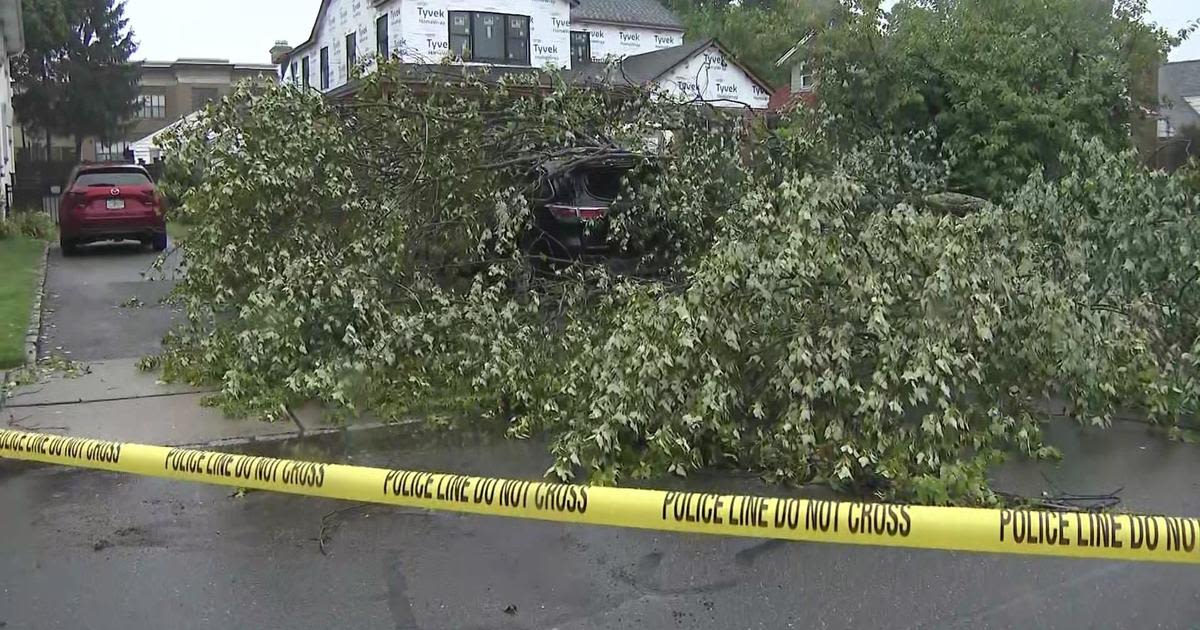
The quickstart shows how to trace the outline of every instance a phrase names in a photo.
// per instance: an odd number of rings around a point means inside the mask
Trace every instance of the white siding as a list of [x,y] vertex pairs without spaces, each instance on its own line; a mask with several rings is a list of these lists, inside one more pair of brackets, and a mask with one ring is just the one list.
[[570,62],[569,30],[569,2],[565,0],[404,0],[402,10],[405,29],[401,56],[404,61],[412,63],[437,63],[445,59],[449,52],[449,34],[448,11],[483,11],[530,17],[530,60],[533,67],[555,66],[567,68]]
[[727,60],[717,47],[713,46],[697,54],[673,69],[659,81],[658,87],[666,94],[684,100],[693,100],[698,97],[706,101],[715,101],[718,106],[736,107],[743,103],[757,109],[767,109],[771,95],[742,69]]
[[369,67],[371,58],[376,54],[375,27],[376,18],[386,12],[389,18],[390,53],[399,55],[403,61],[410,63],[438,63],[445,59],[449,50],[448,12],[457,10],[486,11],[530,17],[530,65],[537,67],[553,66],[570,67],[569,0],[392,0],[373,7],[373,0],[332,0],[317,29],[316,41],[291,53],[284,80],[292,83],[291,62],[296,62],[296,75],[302,74],[302,59],[308,57],[310,66],[310,86],[320,86],[319,50],[329,47],[330,65],[330,90],[347,83],[350,71],[346,66],[345,35],[356,32],[358,59]]
[[604,24],[578,23],[572,25],[572,30],[580,31],[585,30],[590,34],[591,56],[594,61],[601,61],[611,56],[620,58],[677,46],[683,45],[683,31],[668,30],[631,26],[619,26]]
[[[13,125],[14,117],[12,102],[13,89],[11,80],[9,60],[4,48],[0,45],[0,141],[2,156],[2,164],[0,164],[0,191],[4,185],[12,185],[15,166]],[[6,207],[6,202],[0,199],[0,219]]]

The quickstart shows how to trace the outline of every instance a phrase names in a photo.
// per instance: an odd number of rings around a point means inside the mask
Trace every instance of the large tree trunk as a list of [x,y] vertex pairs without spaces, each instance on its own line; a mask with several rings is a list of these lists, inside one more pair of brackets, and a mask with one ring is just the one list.
[[52,133],[50,129],[45,129],[46,143],[46,161],[48,162],[52,160]]

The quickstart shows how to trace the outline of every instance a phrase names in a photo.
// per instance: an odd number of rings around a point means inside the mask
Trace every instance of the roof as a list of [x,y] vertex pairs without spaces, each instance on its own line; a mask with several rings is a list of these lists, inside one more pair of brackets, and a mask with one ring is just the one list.
[[130,144],[129,147],[137,153],[139,151],[144,151],[157,146],[157,141],[161,136],[182,125],[188,124],[200,118],[202,111],[196,111],[188,115],[173,122],[165,127],[154,132]]
[[[621,78],[632,84],[638,85],[652,82],[714,43],[713,38],[682,45],[624,57],[613,71],[619,72]],[[571,72],[573,79],[582,81],[612,79],[610,75],[610,66],[605,63],[576,64],[580,66]]]
[[1176,130],[1191,125],[1200,125],[1200,59],[1163,64],[1159,70],[1159,95],[1162,102],[1161,113]]
[[798,53],[810,43],[816,34],[816,30],[809,30],[802,38],[779,58],[775,63],[776,67],[782,67],[786,64]]
[[[570,76],[573,81],[586,82],[591,81],[618,80],[638,85],[654,82],[709,47],[716,47],[729,62],[744,72],[768,93],[772,91],[771,84],[741,62],[715,38],[710,38],[683,45],[625,57],[615,67],[602,63],[580,64],[578,68],[571,71]],[[617,72],[620,76],[612,76]]]
[[197,66],[226,67],[238,70],[247,70],[277,72],[278,68],[271,64],[247,63],[237,63],[224,59],[208,59],[182,58],[175,61],[157,61],[149,60],[138,62],[144,68],[160,68],[167,69],[179,66]]
[[572,21],[600,22],[624,25],[633,25],[664,28],[683,31],[684,26],[676,15],[657,0],[579,0],[578,5],[572,8],[570,17]]

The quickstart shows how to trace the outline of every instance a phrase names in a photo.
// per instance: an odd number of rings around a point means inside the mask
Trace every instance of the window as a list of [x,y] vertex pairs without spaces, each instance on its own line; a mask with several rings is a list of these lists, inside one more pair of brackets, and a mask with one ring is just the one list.
[[329,55],[329,51],[328,47],[325,47],[320,50],[319,56],[320,88],[322,90],[328,90],[330,86],[330,76]]
[[612,169],[610,170],[594,170],[586,173],[584,181],[586,191],[591,196],[599,200],[608,201],[613,201],[620,195],[622,186],[622,179],[629,171]]
[[73,183],[73,187],[105,187],[149,184],[150,180],[143,171],[128,167],[123,168],[90,169],[80,173]]
[[529,17],[482,12],[450,11],[449,16],[449,40],[451,53],[466,61],[471,61],[515,65],[530,65]]
[[301,60],[302,72],[301,84],[305,87],[309,87],[311,85],[310,76],[310,62],[307,55]]
[[199,110],[203,108],[209,103],[219,98],[219,92],[218,88],[203,88],[195,87],[191,89],[192,101],[192,110]]
[[1165,119],[1159,119],[1157,122],[1157,132],[1158,138],[1163,139],[1171,138],[1175,136],[1175,129],[1169,120]]
[[516,65],[529,65],[529,17],[505,15],[506,27],[506,51],[508,64]]
[[378,55],[386,57],[390,55],[389,27],[388,22],[388,14],[384,12],[376,21],[376,50]]
[[96,141],[96,161],[101,162],[122,162],[128,159],[126,152],[130,143],[124,141],[110,144],[106,144]]
[[298,72],[298,63],[294,61],[291,64],[291,69],[290,71],[293,85],[299,85],[300,79]]
[[810,91],[813,87],[813,78],[811,74],[804,73],[799,76],[798,85],[798,89],[801,91]]
[[591,61],[590,38],[590,33],[586,31],[572,31],[570,34],[571,56],[572,62],[579,62],[586,63]]
[[474,59],[480,61],[489,60],[501,62],[506,61],[505,52],[504,21],[502,15],[486,13],[474,13],[472,17],[471,27],[472,31],[472,41],[471,52]]
[[161,119],[166,118],[165,103],[165,95],[159,94],[144,94],[139,97],[140,108],[136,113],[136,118],[147,119]]
[[355,32],[346,36],[347,76],[357,62],[357,40]]
[[465,60],[470,58],[470,52],[472,47],[470,42],[471,24],[471,20],[470,13],[464,12],[455,12],[451,11],[449,20],[450,36],[450,50],[452,54]]

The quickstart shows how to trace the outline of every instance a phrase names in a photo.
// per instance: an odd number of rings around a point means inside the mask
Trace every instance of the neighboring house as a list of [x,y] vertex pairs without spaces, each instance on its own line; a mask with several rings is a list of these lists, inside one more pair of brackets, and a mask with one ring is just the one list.
[[789,92],[794,95],[802,95],[812,93],[815,87],[815,79],[813,71],[808,62],[808,48],[816,35],[816,31],[810,31],[776,61],[776,67],[783,68],[789,68]]
[[[160,130],[229,93],[235,84],[245,79],[261,82],[278,82],[278,68],[267,64],[236,64],[223,59],[184,59],[171,62],[146,61],[141,64],[142,74],[138,109],[124,132],[112,142],[102,142],[96,139],[85,139],[80,156],[83,161],[125,161],[129,147],[139,140]],[[18,161],[38,162],[46,159],[45,138],[39,132],[19,133]],[[74,162],[74,138],[52,138],[51,157],[53,161]]]
[[570,9],[570,21],[572,61],[602,61],[610,57],[625,57],[683,45],[684,25],[672,12],[654,0],[635,1],[627,0],[582,0]]
[[143,62],[142,67],[141,92],[139,96],[140,108],[122,140],[112,146],[97,146],[97,159],[104,157],[119,159],[132,144],[171,125],[230,93],[237,84],[244,81],[261,84],[269,84],[279,82],[278,70],[274,65],[232,63],[223,59],[191,59],[185,58],[172,62]]
[[414,67],[446,64],[487,66],[497,75],[559,68],[584,81],[602,74],[594,67],[601,62],[625,59],[628,68],[638,68],[637,80],[655,83],[690,100],[698,92],[703,99],[766,108],[770,86],[749,72],[713,41],[684,45],[684,30],[678,18],[657,0],[389,0],[323,0],[308,40],[291,50],[274,55],[273,60],[280,64],[285,82],[337,94],[351,88],[352,67],[369,72],[376,55],[387,55]]
[[771,109],[776,110],[793,106],[798,103],[814,104],[816,97],[815,91],[817,84],[815,73],[810,60],[810,47],[817,34],[815,30],[810,30],[775,62],[776,68],[786,68],[789,72],[789,84],[772,95]]
[[[113,142],[103,142],[92,137],[83,141],[78,161],[75,152],[75,139],[68,137],[51,137],[48,160],[45,134],[37,131],[23,132],[19,126],[15,130],[17,146],[13,187],[13,202],[19,206],[41,205],[48,208],[53,206],[54,189],[63,185],[71,169],[77,162],[128,161],[133,147],[138,141],[161,130],[230,92],[233,85],[245,79],[266,83],[278,82],[278,70],[274,65],[256,64],[237,64],[221,59],[180,59],[173,62],[143,62],[138,108],[123,132]],[[154,161],[155,153],[144,152],[138,156],[149,165]]]
[[646,86],[655,86],[661,91],[682,101],[705,101],[717,106],[736,107],[749,106],[754,109],[767,109],[771,95],[770,85],[741,63],[714,38],[689,44],[626,57],[614,65],[593,63],[571,72],[576,81],[603,81],[619,84],[623,82]]
[[10,70],[9,58],[22,52],[24,48],[24,34],[22,20],[22,0],[0,0],[0,79],[0,177],[3,187],[4,199],[0,209],[0,218],[5,218],[12,204],[10,192],[13,180],[15,158],[14,147],[12,98],[13,94],[12,77]]
[[1200,60],[1191,60],[1163,64],[1158,72],[1158,90],[1161,104],[1157,124],[1158,149],[1156,155],[1155,166],[1172,170],[1186,161],[1189,148],[1192,155],[1200,155],[1200,147],[1189,147],[1189,138],[1184,132],[1191,128],[1200,133]]

